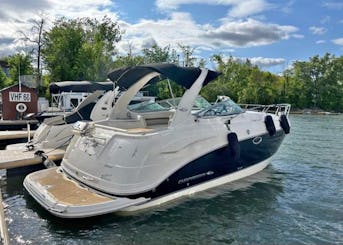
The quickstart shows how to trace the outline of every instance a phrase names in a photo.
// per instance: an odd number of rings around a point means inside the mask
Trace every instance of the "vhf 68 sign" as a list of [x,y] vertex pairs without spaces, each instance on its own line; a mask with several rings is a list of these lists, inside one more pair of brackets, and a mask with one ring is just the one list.
[[31,94],[27,92],[9,92],[9,101],[12,102],[31,102]]

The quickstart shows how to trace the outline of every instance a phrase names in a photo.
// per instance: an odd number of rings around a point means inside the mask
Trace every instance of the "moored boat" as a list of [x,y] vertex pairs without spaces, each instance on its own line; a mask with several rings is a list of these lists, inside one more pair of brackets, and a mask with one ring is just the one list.
[[[9,169],[44,163],[48,165],[54,164],[54,161],[60,161],[63,157],[66,148],[73,136],[72,127],[74,123],[80,120],[89,120],[93,119],[98,120],[103,119],[102,115],[92,116],[90,115],[95,105],[104,92],[101,91],[96,91],[85,99],[76,107],[74,111],[63,116],[58,116],[50,118],[46,118],[36,131],[33,137],[29,142],[7,145],[5,150],[0,150],[0,169]],[[113,93],[112,91],[107,93]]]
[[[133,211],[156,205],[182,196],[213,187],[251,175],[262,170],[268,165],[290,129],[288,118],[290,104],[273,105],[276,110],[272,113],[268,113],[268,107],[262,111],[244,110],[231,100],[226,99],[196,113],[192,113],[193,105],[202,87],[218,77],[219,73],[203,68],[178,67],[172,64],[155,64],[117,69],[109,74],[109,78],[126,91],[118,99],[107,119],[93,123],[80,123],[74,130],[74,137],[67,150],[60,167],[35,172],[25,178],[24,185],[28,192],[46,209],[54,215],[65,218],[79,218],[93,216],[118,211]],[[174,112],[164,111],[136,114],[128,111],[127,106],[134,95],[151,80],[158,78],[168,78],[185,87],[186,91]]]

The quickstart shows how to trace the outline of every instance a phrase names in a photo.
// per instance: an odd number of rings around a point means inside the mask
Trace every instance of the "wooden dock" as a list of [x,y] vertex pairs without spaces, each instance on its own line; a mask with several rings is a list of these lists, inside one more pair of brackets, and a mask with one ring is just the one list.
[[17,130],[15,131],[0,131],[0,140],[8,140],[15,139],[28,138],[30,133],[30,135],[31,139],[34,136],[35,130],[31,130],[30,132],[22,130]]
[[36,129],[38,126],[38,121],[36,120],[2,120],[1,118],[0,123],[0,130],[22,130],[28,127],[29,124],[31,128],[32,129]]
[[[35,151],[10,150],[0,150],[0,169],[8,169],[22,167],[39,164],[44,162],[44,157],[43,157],[39,155],[35,154]],[[65,149],[43,149],[48,160],[53,161],[57,161],[62,160],[63,157],[65,153]]]
[[3,205],[2,198],[2,194],[0,189],[0,228],[1,240],[3,245],[8,245],[10,244],[10,240],[9,236],[6,222],[5,217],[4,207]]

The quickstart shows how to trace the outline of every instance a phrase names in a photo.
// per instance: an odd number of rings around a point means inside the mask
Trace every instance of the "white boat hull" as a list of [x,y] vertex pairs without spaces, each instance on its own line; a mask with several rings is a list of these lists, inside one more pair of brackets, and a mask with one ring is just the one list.
[[65,177],[60,168],[53,168],[42,171],[33,173],[27,176],[24,181],[24,186],[34,199],[53,215],[64,218],[82,218],[101,215],[114,212],[134,212],[156,206],[184,196],[190,195],[252,175],[264,169],[270,163],[271,158],[268,159],[249,167],[221,177],[163,196],[152,199],[141,197],[133,199],[122,197],[107,196],[90,189],[84,186],[79,185],[76,181]]

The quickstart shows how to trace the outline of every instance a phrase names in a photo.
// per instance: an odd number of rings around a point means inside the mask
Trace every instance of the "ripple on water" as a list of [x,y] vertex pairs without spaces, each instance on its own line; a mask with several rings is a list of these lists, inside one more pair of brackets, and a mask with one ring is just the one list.
[[140,244],[343,244],[343,211],[342,207],[343,199],[343,142],[342,138],[343,124],[343,116],[301,116],[291,116],[292,129],[269,167],[260,173],[245,179],[174,201],[164,205],[130,215],[111,214],[82,220],[64,220],[53,217],[40,207],[24,190],[22,186],[23,177],[7,177],[4,171],[0,170],[0,186],[3,193],[4,201],[8,206],[6,212],[11,240],[11,244],[109,244],[113,245]]

